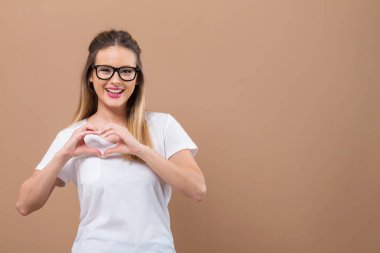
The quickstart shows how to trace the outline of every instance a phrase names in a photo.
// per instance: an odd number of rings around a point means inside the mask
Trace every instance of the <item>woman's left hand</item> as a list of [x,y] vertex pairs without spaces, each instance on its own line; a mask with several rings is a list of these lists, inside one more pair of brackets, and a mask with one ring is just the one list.
[[105,128],[98,133],[101,137],[105,138],[111,135],[115,135],[119,139],[116,146],[108,149],[103,153],[103,157],[104,156],[114,153],[132,154],[135,155],[145,146],[139,142],[129,131],[127,128],[114,123],[108,123]]

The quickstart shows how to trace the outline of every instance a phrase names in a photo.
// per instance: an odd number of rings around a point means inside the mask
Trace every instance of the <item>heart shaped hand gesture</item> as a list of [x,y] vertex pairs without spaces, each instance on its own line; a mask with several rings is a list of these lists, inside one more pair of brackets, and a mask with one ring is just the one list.
[[98,135],[104,138],[105,138],[111,135],[116,135],[114,136],[118,137],[118,141],[115,146],[108,149],[103,153],[103,156],[114,153],[132,154],[135,155],[144,148],[144,145],[139,142],[129,131],[127,128],[114,123],[110,123],[106,125],[104,129],[99,132],[98,131]]
[[94,148],[88,147],[84,141],[84,137],[88,134],[97,134],[97,133],[96,129],[90,124],[88,123],[75,130],[70,138],[64,145],[61,150],[63,153],[68,155],[71,157],[85,155],[102,156],[101,152],[98,150]]

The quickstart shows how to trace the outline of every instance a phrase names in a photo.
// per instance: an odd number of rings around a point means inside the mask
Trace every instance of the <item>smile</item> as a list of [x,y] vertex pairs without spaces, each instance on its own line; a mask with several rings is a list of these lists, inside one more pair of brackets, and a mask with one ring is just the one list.
[[113,90],[105,88],[106,91],[113,94],[121,94],[124,90],[123,89],[119,90]]

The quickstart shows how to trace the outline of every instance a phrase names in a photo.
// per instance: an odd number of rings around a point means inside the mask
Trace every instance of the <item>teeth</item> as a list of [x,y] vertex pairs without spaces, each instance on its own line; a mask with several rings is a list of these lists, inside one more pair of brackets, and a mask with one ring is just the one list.
[[122,90],[112,90],[106,89],[107,91],[112,93],[115,94],[119,94],[124,91]]

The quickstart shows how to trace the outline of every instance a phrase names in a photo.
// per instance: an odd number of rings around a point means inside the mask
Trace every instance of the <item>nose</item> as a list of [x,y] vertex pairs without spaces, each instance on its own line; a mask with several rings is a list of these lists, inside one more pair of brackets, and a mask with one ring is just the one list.
[[115,71],[113,75],[109,80],[110,83],[121,83],[122,81],[122,80],[119,75],[117,71]]

